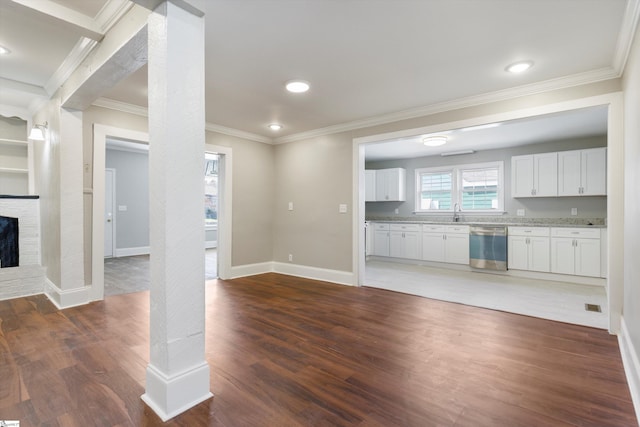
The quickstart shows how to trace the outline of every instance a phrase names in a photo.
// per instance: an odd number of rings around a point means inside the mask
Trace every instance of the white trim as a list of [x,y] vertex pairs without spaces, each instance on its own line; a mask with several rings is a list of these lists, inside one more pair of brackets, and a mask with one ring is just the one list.
[[109,210],[112,212],[111,222],[112,226],[111,247],[111,257],[116,257],[116,251],[117,243],[116,239],[117,233],[117,225],[116,202],[116,187],[117,183],[116,170],[115,168],[105,168],[105,190],[103,193],[103,197],[107,196],[106,195],[106,172],[110,170],[111,174],[112,201],[112,205]]
[[168,376],[152,365],[148,365],[146,372],[146,392],[140,397],[164,422],[209,399],[214,396],[209,389],[210,370],[206,361],[188,370]]
[[217,240],[213,241],[205,241],[205,249],[208,249],[217,248]]
[[631,48],[635,33],[640,17],[640,0],[628,0],[618,38],[613,60],[613,67],[618,73],[618,77],[622,76]]
[[132,114],[145,117],[148,117],[148,108],[139,106],[132,104],[114,100],[108,98],[100,97],[93,102],[92,105],[95,106]]
[[44,289],[44,293],[48,298],[59,310],[87,304],[90,302],[90,287],[85,286],[68,290],[62,290],[47,278],[45,278]]
[[621,318],[621,328],[618,337],[619,345],[626,377],[636,414],[637,417],[640,418],[640,356],[637,349],[633,346],[624,317]]
[[150,249],[149,245],[144,247],[121,248],[115,248],[115,257],[122,257],[142,255],[146,255],[150,254]]
[[278,262],[273,262],[273,272],[288,275],[322,281],[345,285],[355,285],[355,275],[351,272],[341,271],[294,264]]
[[81,37],[62,63],[45,84],[44,89],[50,97],[52,96],[89,55],[98,43],[98,42],[89,38]]
[[238,278],[273,272],[273,262],[270,261],[261,263],[249,264],[231,267],[229,279],[233,279]]
[[273,138],[267,137],[244,131],[210,123],[206,123],[205,130],[222,134],[246,139],[258,142],[269,144],[273,144]]
[[[354,209],[352,233],[352,255],[355,275],[359,284],[364,283],[365,267],[364,220],[365,209],[364,196],[364,144],[374,142],[426,133],[432,133],[451,129],[475,126],[489,123],[498,122],[603,105],[609,105],[608,134],[608,146],[610,151],[613,146],[615,152],[619,153],[623,146],[622,123],[622,107],[623,103],[621,91],[606,94],[515,110],[450,122],[446,122],[414,129],[409,129],[381,134],[354,138],[352,162],[353,176],[353,203]],[[623,215],[621,189],[613,187],[619,183],[618,175],[623,172],[618,163],[614,164],[613,156],[608,155],[607,180],[608,189],[607,210],[610,214],[609,221],[609,238],[607,244],[607,251],[609,258],[607,277],[609,320],[609,331],[616,334],[619,329],[622,310],[623,292],[622,287],[624,282],[621,278],[622,272],[619,264],[621,242],[619,233],[612,233],[611,224],[615,221],[620,224],[624,223],[617,217],[612,219],[611,215]],[[618,259],[618,263],[611,263],[612,255]]]

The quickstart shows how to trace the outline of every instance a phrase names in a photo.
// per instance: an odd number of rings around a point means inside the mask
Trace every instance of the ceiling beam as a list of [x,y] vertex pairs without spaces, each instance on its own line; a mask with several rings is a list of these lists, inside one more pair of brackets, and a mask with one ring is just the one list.
[[60,24],[73,28],[80,35],[99,42],[103,39],[104,34],[93,19],[74,10],[63,6],[50,0],[11,0],[12,2],[29,9],[56,21]]

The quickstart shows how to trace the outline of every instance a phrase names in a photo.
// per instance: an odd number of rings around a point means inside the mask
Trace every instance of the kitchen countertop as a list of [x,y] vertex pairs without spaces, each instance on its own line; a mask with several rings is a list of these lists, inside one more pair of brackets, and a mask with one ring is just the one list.
[[478,218],[478,220],[461,218],[459,222],[454,222],[450,219],[442,218],[417,218],[395,217],[367,217],[366,222],[379,222],[403,224],[429,224],[452,225],[499,225],[529,227],[550,227],[593,228],[606,228],[606,220],[603,218],[506,218],[502,217],[487,221],[487,217]]

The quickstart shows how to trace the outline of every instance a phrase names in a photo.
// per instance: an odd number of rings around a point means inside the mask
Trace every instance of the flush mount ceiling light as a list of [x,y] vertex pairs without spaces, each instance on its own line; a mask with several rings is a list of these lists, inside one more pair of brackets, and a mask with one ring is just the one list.
[[441,146],[447,143],[447,137],[442,135],[438,135],[434,136],[429,136],[422,139],[422,141],[425,146],[434,147]]
[[282,125],[275,123],[269,124],[269,128],[274,131],[277,131],[282,129]]
[[28,139],[36,141],[44,141],[45,139],[45,133],[44,133],[48,127],[48,122],[43,123],[45,124],[34,124],[32,128],[28,137]]
[[11,53],[11,50],[4,46],[0,45],[0,55],[7,55]]
[[292,80],[286,83],[286,87],[287,91],[294,93],[303,93],[308,91],[310,87],[310,85],[307,81],[301,80]]
[[523,72],[527,70],[533,66],[533,61],[521,61],[508,65],[505,69],[506,71],[512,73],[519,73]]

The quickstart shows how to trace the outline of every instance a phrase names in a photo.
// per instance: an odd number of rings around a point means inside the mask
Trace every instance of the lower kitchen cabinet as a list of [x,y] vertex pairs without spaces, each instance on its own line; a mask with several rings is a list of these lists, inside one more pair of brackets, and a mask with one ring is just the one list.
[[373,227],[373,255],[378,256],[389,256],[390,252],[390,237],[389,224],[381,223],[372,223],[369,225]]
[[576,228],[551,228],[551,270],[553,273],[570,274],[582,276],[600,277],[601,273],[601,252],[600,229]]
[[508,269],[523,270],[545,272],[550,272],[550,229],[546,227],[509,227],[508,234]]
[[428,261],[454,263],[459,264],[469,264],[469,226],[463,226],[423,225],[422,240],[422,260]]
[[394,257],[410,259],[421,259],[420,251],[421,249],[420,240],[420,225],[416,224],[390,224],[389,256]]

